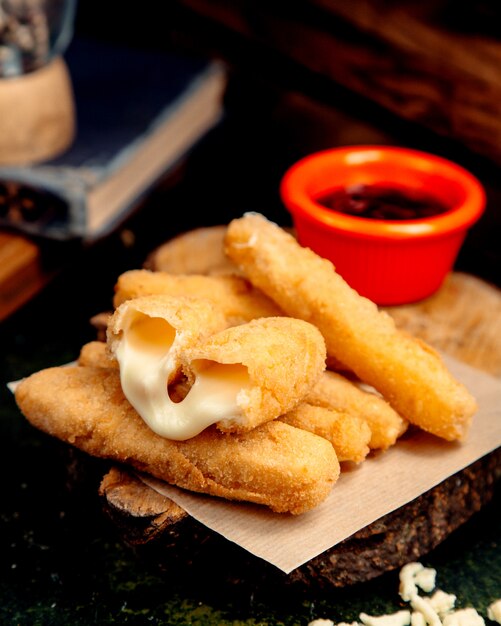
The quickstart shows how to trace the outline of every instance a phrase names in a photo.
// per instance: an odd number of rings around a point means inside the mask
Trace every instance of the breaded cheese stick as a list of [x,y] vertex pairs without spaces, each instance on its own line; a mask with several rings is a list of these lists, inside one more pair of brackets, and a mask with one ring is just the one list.
[[339,411],[312,405],[305,402],[278,419],[292,426],[312,432],[328,440],[332,445],[340,462],[347,461],[358,463],[362,462],[370,452],[369,443],[371,436],[371,431],[367,423],[361,418]]
[[164,294],[174,296],[188,296],[204,298],[213,302],[224,313],[230,326],[245,322],[258,317],[276,316],[282,314],[278,306],[243,277],[232,276],[176,275],[165,272],[156,272],[145,270],[131,270],[120,275],[115,286],[115,291],[113,304],[115,308],[125,301],[136,297],[155,294]]
[[185,371],[189,369],[195,374],[195,381],[186,398],[195,413],[198,406],[207,405],[214,396],[217,400],[214,416],[220,415],[216,427],[225,432],[245,432],[264,422],[274,419],[298,405],[307,392],[315,385],[325,368],[325,344],[322,336],[316,327],[302,320],[285,317],[270,317],[253,320],[243,325],[231,327],[208,337],[184,351]]
[[252,283],[276,302],[288,315],[306,320],[317,326],[325,337],[328,354],[340,360],[362,380],[377,389],[401,416],[425,430],[447,440],[462,440],[467,434],[473,415],[477,409],[476,401],[464,386],[452,376],[437,353],[425,344],[397,329],[391,317],[366,298],[359,295],[336,271],[332,263],[300,244],[280,227],[259,214],[247,214],[240,218],[232,220],[227,229],[225,248],[227,255],[242,270]]
[[273,511],[300,514],[320,504],[330,492],[339,475],[339,465],[332,445],[320,437],[276,421],[265,424],[244,435],[226,435],[212,428],[185,442],[173,442],[152,432],[124,397],[117,370],[80,366],[45,369],[23,380],[16,389],[15,395],[19,408],[33,426],[92,455],[128,465],[185,489],[234,500],[248,501],[269,506]]
[[[194,436],[213,423],[224,432],[244,432],[293,408],[316,382],[325,368],[325,342],[317,328],[305,321],[286,317],[261,318],[217,332],[221,322],[217,317],[207,317],[207,323],[200,323],[199,306],[203,301],[156,295],[132,299],[121,304],[111,318],[108,328],[108,343],[119,364],[121,382],[125,396],[154,432],[170,439],[184,440]],[[191,386],[181,402],[175,400],[168,393],[171,384],[179,378],[182,370]],[[210,333],[208,323],[214,324]]]
[[369,446],[372,449],[386,449],[395,443],[398,438],[406,431],[408,424],[383,398],[373,393],[360,388],[356,383],[333,371],[325,371],[317,383],[307,395],[305,401],[314,405],[343,412],[362,419],[367,423],[371,431]]

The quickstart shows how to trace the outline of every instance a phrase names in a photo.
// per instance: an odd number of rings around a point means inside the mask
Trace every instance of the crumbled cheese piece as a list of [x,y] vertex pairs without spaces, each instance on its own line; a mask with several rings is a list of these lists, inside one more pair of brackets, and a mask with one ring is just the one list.
[[[447,614],[451,612],[455,606],[456,596],[452,594],[449,594],[441,590],[437,590],[431,597],[426,597],[415,596],[415,597],[411,599],[411,604],[414,608],[419,607],[415,610],[422,612],[424,610],[428,611],[428,618],[433,620],[433,622],[439,624],[436,620],[435,613],[441,620]],[[415,599],[417,597],[417,602]]]
[[407,610],[402,610],[393,614],[377,616],[372,616],[365,613],[360,613],[359,617],[362,623],[366,626],[406,626],[410,625],[411,619],[411,613]]
[[413,611],[411,614],[411,626],[426,626],[426,621],[422,613],[417,611]]
[[336,623],[329,619],[319,618],[309,622],[307,626],[362,626],[358,622],[354,621],[350,623],[344,622],[338,622]]
[[484,626],[485,622],[482,616],[473,608],[466,608],[451,613],[445,616],[443,622],[443,626]]
[[399,576],[400,583],[399,590],[399,594],[404,601],[409,601],[413,595],[417,594],[417,587],[415,583],[415,575],[425,567],[420,562],[412,562],[403,566],[400,571]]
[[442,618],[447,614],[451,612],[454,608],[456,600],[456,596],[453,594],[449,594],[441,590],[437,590],[429,599],[429,601],[432,607],[439,615]]
[[436,570],[429,568],[425,568],[420,562],[411,562],[402,567],[399,576],[400,581],[399,594],[404,601],[410,601],[413,596],[418,594],[418,587],[426,592],[430,592],[435,588]]
[[431,592],[435,587],[436,575],[436,570],[431,568],[424,568],[415,574],[415,584],[422,590],[427,593]]
[[438,614],[432,606],[429,600],[421,597],[416,594],[411,598],[410,603],[415,612],[421,612],[426,622],[429,626],[442,626],[441,620]]
[[[347,623],[341,622],[337,624],[327,619],[319,619],[309,623],[308,626],[471,626],[485,626],[485,622],[482,616],[473,608],[454,610],[456,600],[456,596],[445,592],[439,589],[431,596],[423,597],[419,595],[418,587],[426,593],[430,593],[435,588],[436,580],[436,569],[426,568],[419,562],[411,562],[402,567],[399,574],[399,593],[402,599],[410,604],[412,611],[402,610],[389,615],[373,616],[361,612],[359,616],[361,624],[357,622]],[[501,598],[492,602],[487,609],[487,618],[501,624]]]
[[498,599],[490,604],[487,609],[487,615],[490,620],[495,621],[501,624],[501,599]]

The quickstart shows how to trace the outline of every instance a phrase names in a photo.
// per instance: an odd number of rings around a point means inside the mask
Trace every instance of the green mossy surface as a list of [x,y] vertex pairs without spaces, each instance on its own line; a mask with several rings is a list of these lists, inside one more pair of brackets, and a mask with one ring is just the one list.
[[[10,482],[0,521],[0,623],[5,626],[150,624],[237,625],[263,625],[306,626],[311,619],[322,617],[342,622],[356,620],[362,611],[375,615],[393,612],[405,607],[398,595],[398,574],[393,572],[364,584],[320,594],[313,589],[299,594],[281,587],[254,589],[214,584],[212,572],[208,571],[206,585],[190,585],[190,581],[173,582],[173,578],[120,542],[102,515],[88,485],[67,493],[58,466],[64,459],[48,440],[26,448],[38,469],[30,476],[34,468]],[[487,604],[501,595],[501,522],[495,512],[500,500],[498,495],[495,501],[421,562],[437,569],[437,587],[456,595],[458,607],[474,606],[485,616]]]

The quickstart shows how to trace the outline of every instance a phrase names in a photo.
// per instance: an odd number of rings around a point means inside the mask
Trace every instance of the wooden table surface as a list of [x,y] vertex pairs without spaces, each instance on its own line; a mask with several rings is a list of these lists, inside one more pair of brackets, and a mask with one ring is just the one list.
[[43,267],[42,251],[36,243],[25,237],[14,233],[0,231],[0,321],[7,317],[25,303],[45,286],[54,272]]

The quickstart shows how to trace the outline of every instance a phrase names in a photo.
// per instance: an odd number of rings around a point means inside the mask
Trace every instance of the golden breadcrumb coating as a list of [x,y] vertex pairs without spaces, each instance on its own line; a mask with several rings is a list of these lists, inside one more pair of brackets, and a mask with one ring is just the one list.
[[370,391],[360,388],[356,383],[333,371],[325,371],[313,389],[307,394],[305,401],[314,405],[336,410],[363,419],[369,426],[372,434],[369,444],[370,449],[386,449],[395,443],[398,438],[407,430],[408,422],[401,417],[383,398]]
[[92,455],[128,465],[183,488],[233,500],[243,500],[266,505],[276,512],[304,513],[321,503],[329,494],[339,475],[339,464],[332,445],[323,438],[275,420],[242,435],[226,435],[211,427],[193,438],[183,442],[167,440],[151,431],[124,397],[120,383],[118,370],[76,366],[45,369],[30,376],[18,385],[15,395],[19,408],[33,426]]
[[347,461],[358,463],[362,462],[370,452],[369,443],[371,436],[371,431],[368,425],[362,418],[338,411],[312,405],[305,402],[278,419],[294,427],[310,431],[330,441],[340,462]]
[[108,368],[118,368],[118,363],[109,350],[107,345],[104,341],[91,341],[83,345],[78,356],[78,365]]
[[[242,382],[235,382],[223,399],[209,400],[217,403],[210,409],[201,408],[205,423],[217,423],[218,428],[226,432],[244,432],[276,417],[296,406],[317,381],[325,367],[325,342],[317,328],[304,321],[286,317],[269,317],[226,328],[224,315],[214,315],[210,301],[160,295],[132,299],[121,304],[111,318],[108,327],[108,342],[112,354],[117,356],[123,385],[124,377],[130,381],[124,391],[129,400],[149,425],[158,433],[171,438],[185,438],[194,434],[191,429],[199,428],[196,415],[186,422],[186,410],[180,406],[172,407],[167,392],[167,385],[179,378],[182,369],[190,384],[198,383],[196,392],[188,395],[186,405],[191,413],[207,403],[208,394],[217,382],[219,390],[238,370]],[[161,387],[163,374],[151,379],[152,373],[145,374],[145,364],[138,368],[130,358],[123,362],[119,355],[121,343],[136,342],[143,336],[149,336],[143,349],[152,350],[149,362],[165,369],[165,402]],[[152,385],[149,395],[154,394],[153,406],[144,396],[145,384]],[[220,414],[223,407],[229,406],[232,412],[228,415]],[[186,426],[175,435],[180,419]],[[150,335],[137,334],[148,328]],[[156,323],[161,320],[165,324],[161,327]],[[203,375],[210,367],[209,377]],[[143,380],[146,374],[150,383]],[[215,369],[214,364],[223,366]],[[235,366],[243,366],[239,371]]]
[[202,369],[213,362],[223,364],[241,364],[248,370],[249,386],[236,400],[243,414],[216,422],[218,428],[225,432],[245,432],[290,410],[297,405],[318,380],[325,368],[325,344],[322,336],[316,327],[301,320],[285,317],[271,317],[257,319],[242,325],[229,328],[206,338],[183,353],[186,370],[195,366]]
[[447,440],[463,440],[467,433],[473,416],[477,409],[476,401],[464,386],[452,376],[437,353],[428,346],[396,328],[394,321],[371,301],[359,295],[336,271],[332,263],[300,244],[280,227],[259,214],[253,213],[231,221],[228,227],[225,242],[225,253],[245,274],[253,284],[276,302],[288,315],[306,320],[317,326],[324,336],[328,353],[350,368],[360,379],[377,389],[401,416],[425,430]]
[[146,270],[131,270],[122,274],[115,285],[114,306],[118,307],[124,301],[141,296],[156,294],[164,294],[174,296],[190,296],[209,299],[224,313],[230,325],[234,325],[245,322],[258,317],[275,316],[282,314],[278,306],[243,277],[231,276],[177,275],[161,272],[154,272]]
[[175,350],[177,354],[206,335],[219,331],[227,327],[227,321],[223,314],[210,300],[199,298],[158,294],[139,297],[124,302],[115,310],[108,323],[107,334],[107,342],[112,354],[115,354],[124,332],[137,317],[147,317],[165,320],[175,333],[172,346],[167,346],[170,350]]

